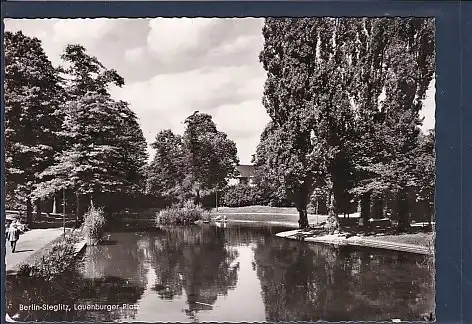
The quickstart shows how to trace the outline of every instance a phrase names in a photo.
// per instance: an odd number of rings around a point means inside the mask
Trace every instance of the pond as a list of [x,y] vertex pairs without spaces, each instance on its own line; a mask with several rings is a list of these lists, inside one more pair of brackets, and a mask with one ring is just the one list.
[[434,311],[434,288],[430,262],[425,256],[373,249],[338,248],[277,238],[274,234],[287,229],[282,227],[228,223],[224,228],[210,225],[141,230],[137,228],[111,229],[103,245],[88,248],[81,257],[82,261],[53,283],[43,284],[29,280],[19,280],[13,277],[7,278],[7,312],[18,320],[29,321],[77,321],[205,322],[212,321],[289,321],[326,320],[331,321],[354,320],[420,320],[420,315]]

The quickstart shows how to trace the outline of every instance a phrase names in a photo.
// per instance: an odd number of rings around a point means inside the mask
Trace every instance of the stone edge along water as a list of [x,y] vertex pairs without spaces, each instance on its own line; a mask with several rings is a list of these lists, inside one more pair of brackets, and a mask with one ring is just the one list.
[[286,231],[275,234],[277,237],[302,241],[307,242],[327,244],[338,246],[355,246],[375,248],[391,250],[427,255],[434,255],[433,251],[427,247],[409,244],[366,239],[358,236],[352,236],[347,238],[342,234],[325,235],[299,238],[301,237],[299,235],[303,233],[303,231],[299,229],[295,230]]

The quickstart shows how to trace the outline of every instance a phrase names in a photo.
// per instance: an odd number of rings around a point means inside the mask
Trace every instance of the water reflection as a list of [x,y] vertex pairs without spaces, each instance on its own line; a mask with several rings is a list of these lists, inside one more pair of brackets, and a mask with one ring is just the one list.
[[255,255],[258,276],[261,282],[266,310],[267,321],[314,320],[341,321],[354,319],[380,321],[398,318],[405,320],[420,320],[420,314],[433,311],[434,307],[434,296],[431,285],[433,278],[427,266],[422,262],[424,257],[378,250],[345,248],[339,249],[322,245],[292,244],[293,242],[272,240],[271,244],[259,243],[255,250]]
[[[87,249],[82,265],[78,265],[56,282],[44,285],[27,279],[21,280],[11,277],[7,280],[7,310],[10,315],[17,314],[20,320],[45,321],[155,321],[294,321],[323,319],[331,321],[352,320],[390,320],[397,317],[406,320],[418,320],[421,313],[432,311],[434,307],[434,291],[430,272],[422,257],[409,254],[366,249],[362,250],[347,248],[338,249],[276,238],[273,234],[284,229],[243,224],[220,228],[209,226],[162,228],[156,231],[145,231],[115,228],[105,244]],[[19,311],[19,305],[34,303],[79,305],[102,304],[137,304],[140,308],[90,311],[53,312]]]
[[[90,280],[83,278],[77,271],[71,271],[63,276],[60,280],[50,283],[35,281],[25,278],[18,279],[13,277],[7,278],[7,313],[20,321],[75,321],[79,320],[86,321],[111,321],[123,318],[134,319],[136,310],[121,308],[123,301],[136,301],[142,293],[142,288],[130,283],[122,278],[108,276],[103,278]],[[96,308],[104,308],[91,311],[82,309],[86,304]],[[52,307],[62,305],[69,307],[67,311],[62,306],[58,311]],[[86,302],[90,296],[96,296],[93,303]],[[38,309],[22,309],[22,306],[36,307]],[[49,310],[43,310],[44,305],[52,308]],[[115,309],[106,309],[107,306]]]
[[163,234],[153,238],[151,261],[156,274],[154,289],[162,299],[173,299],[175,295],[180,296],[184,290],[187,297],[188,308],[186,311],[190,318],[194,318],[197,312],[210,309],[220,295],[225,296],[229,289],[233,289],[236,285],[238,278],[239,263],[234,262],[238,256],[238,250],[226,247],[224,231],[220,229],[205,226],[201,227],[163,229]]

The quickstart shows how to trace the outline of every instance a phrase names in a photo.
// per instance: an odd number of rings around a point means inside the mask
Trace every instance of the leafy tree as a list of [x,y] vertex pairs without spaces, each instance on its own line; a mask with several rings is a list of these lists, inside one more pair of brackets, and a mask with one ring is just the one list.
[[264,69],[268,72],[263,101],[278,133],[278,143],[272,142],[279,147],[274,151],[273,163],[269,167],[276,167],[278,177],[282,179],[288,195],[294,202],[300,214],[299,226],[303,228],[308,226],[307,215],[307,206],[311,192],[315,186],[328,186],[334,195],[332,203],[335,207],[334,199],[343,191],[347,159],[343,154],[343,146],[346,142],[345,138],[350,136],[351,113],[347,94],[343,90],[348,82],[349,76],[346,71],[347,58],[343,55],[347,48],[344,43],[349,39],[349,26],[340,24],[338,20],[329,18],[309,19],[271,19],[266,19],[263,31],[265,42],[260,57]]
[[65,118],[63,135],[68,138],[71,146],[58,155],[56,163],[44,172],[43,176],[52,176],[51,180],[43,182],[37,191],[37,195],[48,195],[58,190],[71,188],[75,191],[78,200],[83,195],[89,195],[92,200],[94,194],[101,193],[126,192],[131,193],[140,188],[140,184],[144,178],[144,168],[146,156],[145,149],[145,141],[134,114],[124,103],[113,101],[109,96],[89,92],[79,100],[71,103],[70,110]]
[[272,148],[267,149],[272,153],[265,159],[266,165],[275,172],[277,178],[281,180],[289,198],[294,201],[300,216],[299,223],[301,228],[307,227],[308,223],[306,207],[308,203],[308,198],[314,180],[309,154],[312,150],[310,138],[310,131],[311,121],[306,104],[307,95],[305,87],[309,79],[310,70],[305,66],[303,70],[300,64],[292,54],[296,54],[297,49],[303,40],[300,21],[289,19],[275,19],[267,18],[263,27],[264,47],[259,57],[267,74],[267,78],[264,91],[263,103],[273,122],[275,130],[272,134]]
[[66,147],[62,153],[56,156],[56,163],[41,174],[51,180],[43,181],[36,191],[37,196],[48,196],[59,190],[72,189],[76,195],[76,207],[77,217],[80,212],[80,201],[82,196],[89,195],[91,202],[95,194],[123,192],[132,193],[144,187],[146,158],[146,143],[135,114],[129,108],[126,102],[112,100],[107,88],[112,83],[118,86],[124,85],[123,79],[113,70],[107,70],[97,59],[86,54],[84,47],[77,45],[68,45],[63,56],[69,66],[65,71],[65,86],[68,92],[66,107],[66,112],[61,134],[66,138]]
[[236,174],[236,167],[239,162],[237,155],[237,151],[236,144],[228,138],[226,134],[217,130],[216,125],[213,121],[211,115],[196,111],[185,120],[186,128],[183,137],[183,143],[185,154],[185,164],[188,171],[186,173],[185,186],[195,189],[196,195],[196,202],[199,203],[201,190],[217,190],[224,187],[227,183],[228,179]]
[[147,143],[135,112],[130,109],[128,103],[123,101],[119,101],[115,105],[118,124],[120,126],[116,130],[116,139],[120,141],[117,145],[121,153],[120,158],[117,162],[118,166],[127,182],[126,189],[129,193],[145,193],[147,174],[147,162],[148,158],[147,147]]
[[[358,109],[358,130],[361,138],[354,147],[357,153],[356,166],[361,175],[361,181],[354,191],[363,196],[363,206],[367,209],[370,194],[377,192],[383,193],[387,191],[395,193],[398,203],[399,229],[409,227],[407,199],[408,188],[415,185],[410,181],[415,163],[415,150],[418,145],[421,121],[419,116],[426,91],[434,73],[434,20],[424,18],[413,18],[403,19],[381,18],[372,20],[363,19],[358,21],[357,32],[362,41],[359,49],[362,59],[355,62],[352,67],[356,72],[351,89],[354,102]],[[385,97],[382,101],[380,96],[383,92]],[[363,212],[364,218],[369,213]]]
[[329,222],[334,230],[340,225],[337,218],[339,212],[350,212],[352,196],[348,192],[354,184],[354,172],[349,148],[357,139],[355,135],[354,113],[351,107],[348,89],[350,85],[352,76],[349,66],[350,58],[349,52],[355,44],[355,38],[352,32],[352,19],[343,19],[323,18],[315,22],[307,21],[309,32],[309,44],[314,48],[319,47],[319,52],[315,51],[313,61],[313,75],[309,90],[313,95],[312,103],[313,107],[313,117],[314,121],[311,136],[313,147],[312,154],[320,161],[322,177],[326,179],[316,186],[319,190],[328,192],[328,203],[330,214]]
[[415,189],[417,202],[423,202],[427,204],[428,208],[427,212],[429,215],[428,219],[431,223],[431,217],[434,212],[435,184],[435,130],[431,130],[426,134],[420,134],[419,141],[419,145],[415,151],[415,160],[414,168],[412,171],[413,176],[409,179],[409,185]]
[[178,190],[185,177],[185,154],[181,136],[175,134],[170,130],[164,130],[158,133],[152,147],[155,151],[154,157],[150,164],[148,171],[147,187],[147,191],[152,194],[167,197],[174,197],[178,194]]
[[256,149],[256,153],[253,157],[252,162],[255,167],[254,182],[255,186],[258,190],[259,194],[264,202],[276,206],[289,206],[290,204],[283,184],[283,180],[277,172],[276,161],[272,161],[272,158],[276,153],[279,148],[276,136],[277,134],[277,130],[273,122],[269,122],[264,129],[260,137],[260,141]]
[[67,75],[67,80],[66,84],[68,93],[71,98],[78,97],[89,92],[96,92],[100,94],[107,95],[109,94],[108,89],[109,85],[113,84],[119,87],[124,86],[124,79],[113,69],[107,69],[97,58],[86,53],[86,49],[80,45],[75,44],[73,45],[67,45],[61,57],[64,62],[67,63],[68,67],[62,71]]
[[[277,136],[279,149],[273,151],[272,163],[268,167],[276,167],[278,177],[282,179],[288,194],[297,206],[300,214],[300,227],[307,227],[306,212],[307,199],[314,187],[328,187],[331,193],[330,203],[333,226],[337,227],[337,213],[339,209],[349,209],[353,195],[363,196],[363,206],[370,206],[370,194],[375,190],[381,192],[392,190],[398,193],[399,204],[402,208],[401,227],[405,224],[406,206],[404,197],[412,157],[410,153],[417,144],[416,139],[419,132],[419,111],[434,69],[433,20],[419,18],[405,19],[380,18],[376,19],[341,18],[277,19],[266,19],[263,32],[265,43],[259,58],[268,73],[264,95],[264,104],[278,132]],[[385,99],[381,101],[380,97],[383,92]]]
[[171,130],[165,130],[158,133],[153,147],[156,151],[154,158],[149,167],[148,174],[147,191],[152,194],[174,199],[184,202],[192,197],[194,192],[196,196],[196,204],[200,203],[202,193],[220,189],[226,186],[229,178],[235,175],[238,162],[236,145],[225,133],[218,131],[211,116],[197,111],[185,120],[186,128],[183,136],[173,134]]
[[34,189],[38,181],[38,174],[44,170],[53,163],[54,154],[61,149],[58,131],[62,122],[61,108],[61,102],[63,95],[58,72],[51,64],[42,47],[40,39],[27,37],[21,32],[5,32],[5,138],[5,160],[6,196],[8,202],[22,197],[26,199],[27,221],[31,224],[32,216],[31,193]]

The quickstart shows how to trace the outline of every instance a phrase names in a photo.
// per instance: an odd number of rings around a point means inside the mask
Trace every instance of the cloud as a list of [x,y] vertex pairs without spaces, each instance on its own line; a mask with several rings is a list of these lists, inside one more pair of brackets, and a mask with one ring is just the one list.
[[239,141],[247,141],[248,137],[258,138],[267,121],[268,116],[261,104],[261,98],[264,82],[264,72],[246,66],[238,67],[229,67],[197,69],[180,73],[160,74],[147,81],[133,83],[121,88],[115,88],[112,93],[115,98],[128,101],[140,117],[145,135],[149,140],[153,139],[158,132],[165,128],[171,128],[174,132],[184,133],[184,119],[196,110],[209,113],[213,116],[219,130],[226,132],[230,138],[237,142],[241,160],[248,162],[255,148],[254,145],[247,148]]
[[136,48],[128,49],[126,50],[124,55],[126,60],[131,63],[139,62],[144,60],[146,54],[146,50],[142,47],[138,47]]
[[151,59],[155,61],[160,70],[156,73],[170,74],[207,67],[253,65],[257,64],[259,69],[258,55],[262,47],[262,38],[261,31],[263,19],[245,18],[241,19],[229,18],[220,19],[210,18],[156,18],[149,21],[150,30],[147,39],[147,45]]
[[36,37],[41,40],[46,54],[54,65],[58,65],[62,64],[60,56],[67,44],[80,44],[84,46],[90,54],[98,56],[106,61],[109,55],[99,55],[106,51],[107,47],[102,45],[102,41],[107,39],[109,33],[115,30],[118,20],[116,19],[109,19],[101,18],[99,19],[11,19],[6,23],[5,30],[16,31],[21,30],[25,34],[31,37]]
[[147,43],[150,51],[154,53],[159,60],[164,63],[171,63],[176,60],[180,56],[184,56],[192,51],[200,48],[201,44],[205,42],[205,37],[211,28],[215,23],[214,19],[208,18],[154,18],[149,23],[151,29],[147,37]]
[[237,139],[238,155],[241,163],[246,164],[251,162],[251,158],[259,142],[261,132],[270,119],[260,100],[254,100],[256,99],[242,102],[238,104],[223,105],[216,108],[213,116],[218,128],[225,130],[225,131],[231,139]]
[[116,19],[106,19],[100,18],[98,19],[66,19],[55,22],[53,26],[53,33],[52,38],[54,42],[61,43],[78,43],[85,46],[90,45],[94,45],[96,41],[106,37],[108,32],[110,32],[116,26]]
[[260,133],[257,132],[269,122],[269,117],[260,100],[248,100],[238,104],[224,105],[217,107],[213,116],[217,126],[225,130],[229,133],[236,133],[252,135],[256,132],[258,137]]
[[114,95],[123,100],[128,100],[138,111],[142,107],[152,107],[164,112],[181,111],[192,112],[196,110],[212,112],[215,108],[225,104],[235,104],[254,99],[260,101],[262,94],[265,76],[263,70],[255,70],[249,66],[236,67],[230,66],[215,68],[203,68],[179,73],[165,74],[159,74],[147,81],[131,83],[124,87],[113,90]]
[[219,46],[212,49],[208,54],[214,56],[219,56],[239,54],[243,53],[249,50],[252,52],[254,48],[262,48],[262,35],[251,35],[247,36],[242,36],[237,38],[233,41],[224,43]]
[[16,32],[21,30],[25,35],[32,37],[36,37],[43,40],[48,36],[48,29],[54,24],[54,20],[50,19],[51,20],[39,19],[16,19],[6,18],[4,21],[5,27],[5,31]]

